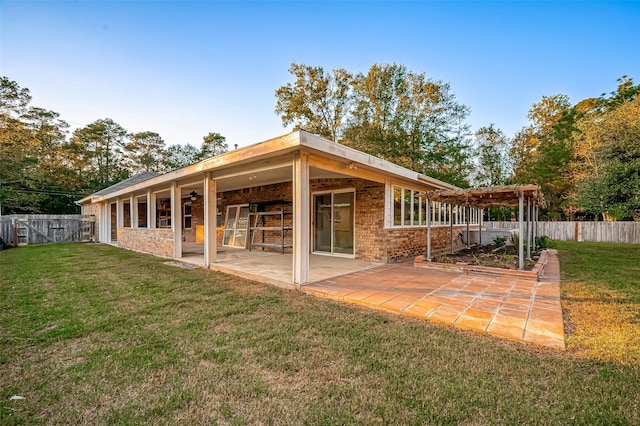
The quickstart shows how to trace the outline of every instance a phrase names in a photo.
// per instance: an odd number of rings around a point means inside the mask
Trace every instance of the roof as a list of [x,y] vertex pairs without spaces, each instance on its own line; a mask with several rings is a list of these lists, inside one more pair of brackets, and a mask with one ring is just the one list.
[[[266,173],[267,168],[271,170],[272,184],[278,173],[291,180],[291,154],[303,151],[324,163],[324,167],[337,173],[354,176],[353,172],[357,169],[359,174],[366,173],[376,179],[391,179],[398,182],[407,182],[418,187],[427,187],[439,189],[457,189],[457,187],[357,150],[304,131],[299,130],[269,140],[214,156],[183,168],[137,181],[132,181],[131,178],[82,199],[77,203],[97,202],[147,190],[150,186],[156,189],[169,185],[173,182],[180,182],[190,186],[190,182],[203,177],[205,172],[211,172],[213,178],[218,180],[222,177],[228,180],[235,176],[238,184],[238,176],[256,173]],[[242,185],[247,180],[242,179]]]
[[160,174],[153,172],[147,171],[138,174],[117,183],[94,193],[93,194],[78,201],[80,204],[87,201],[91,198],[111,193],[148,180],[153,178],[159,176]]
[[519,203],[519,195],[521,191],[525,199],[530,199],[534,205],[545,206],[545,201],[541,190],[538,185],[514,185],[510,186],[490,187],[481,187],[465,189],[428,191],[424,193],[429,200],[454,204],[458,205],[482,208],[496,206],[517,206]]

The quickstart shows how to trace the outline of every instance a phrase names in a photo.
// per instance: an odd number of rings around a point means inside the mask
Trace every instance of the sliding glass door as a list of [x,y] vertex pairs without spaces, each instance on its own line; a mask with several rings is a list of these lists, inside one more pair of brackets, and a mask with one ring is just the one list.
[[354,231],[355,209],[355,194],[353,190],[346,191],[334,191],[314,194],[313,199],[313,216],[314,220],[313,227],[313,247],[314,253],[353,256],[355,252],[354,247],[355,234]]

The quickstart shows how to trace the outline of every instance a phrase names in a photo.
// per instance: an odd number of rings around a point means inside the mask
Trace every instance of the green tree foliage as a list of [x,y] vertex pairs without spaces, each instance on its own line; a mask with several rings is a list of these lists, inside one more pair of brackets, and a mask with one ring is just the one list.
[[475,144],[477,155],[477,162],[475,165],[475,174],[474,183],[479,186],[495,186],[504,185],[506,181],[508,168],[506,154],[509,144],[509,142],[505,134],[493,124],[488,127],[481,127],[475,134]]
[[15,82],[5,77],[0,77],[0,201],[4,213],[11,212],[37,213],[44,211],[56,212],[73,210],[72,198],[69,192],[75,192],[78,187],[77,182],[68,174],[64,149],[67,125],[56,112],[30,106],[31,97],[28,89],[22,88]]
[[624,76],[617,80],[619,84],[616,91],[602,95],[598,98],[587,98],[572,106],[567,97],[563,95],[544,97],[540,103],[535,104],[529,113],[530,124],[515,136],[511,148],[510,155],[514,165],[514,172],[511,180],[515,183],[535,183],[540,184],[547,200],[547,213],[549,217],[558,217],[562,214],[571,219],[577,214],[587,214],[614,219],[632,219],[634,210],[640,209],[636,204],[637,190],[636,183],[637,167],[634,157],[633,144],[640,144],[640,135],[634,125],[640,121],[640,114],[634,106],[640,89],[630,77]]
[[596,127],[588,137],[597,137],[601,145],[595,150],[599,165],[597,174],[590,179],[584,179],[579,191],[579,202],[583,209],[590,213],[619,220],[640,220],[640,96],[616,105],[615,109],[608,111],[600,116]]
[[448,84],[427,78],[424,73],[417,74],[398,64],[373,65],[366,74],[352,74],[342,69],[335,70],[330,74],[320,67],[315,67],[293,64],[290,70],[296,81],[280,88],[276,92],[277,101],[276,112],[281,116],[284,126],[295,122],[298,127],[422,173],[459,185],[468,185],[469,147],[469,129],[464,123],[469,111],[467,107],[456,102]]
[[128,177],[128,172],[123,165],[123,151],[126,141],[127,132],[121,125],[108,118],[98,120],[82,128],[76,129],[73,134],[70,142],[78,147],[78,152],[83,152],[89,171],[86,175],[94,177],[92,184],[97,188],[104,188]]
[[163,162],[164,170],[169,171],[185,167],[198,161],[199,161],[201,154],[201,150],[190,144],[181,145],[177,144],[176,145],[172,145],[167,148],[166,155]]
[[128,142],[124,146],[124,151],[123,166],[133,175],[146,171],[159,173],[164,171],[164,160],[166,156],[165,143],[161,136],[157,133],[149,131],[134,133],[128,135]]
[[280,115],[284,126],[294,124],[295,130],[302,129],[317,134],[334,141],[338,141],[344,130],[345,119],[349,114],[353,100],[351,88],[352,75],[343,69],[336,69],[329,73],[321,67],[313,67],[302,64],[292,63],[288,71],[295,77],[295,82],[287,84],[276,90],[276,114]]
[[221,154],[228,151],[228,146],[226,142],[226,138],[219,133],[210,132],[205,136],[203,138],[203,142],[198,159],[202,159]]

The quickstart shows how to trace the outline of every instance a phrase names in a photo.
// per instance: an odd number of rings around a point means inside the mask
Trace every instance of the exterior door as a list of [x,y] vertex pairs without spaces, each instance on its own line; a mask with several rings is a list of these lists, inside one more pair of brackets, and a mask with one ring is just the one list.
[[313,194],[313,205],[314,209],[313,216],[314,220],[313,227],[313,253],[340,255],[351,257],[355,254],[355,235],[354,231],[355,211],[355,194],[353,190],[346,191],[336,191]]
[[246,247],[249,221],[249,205],[234,205],[227,207],[227,214],[226,216],[222,246],[244,248]]

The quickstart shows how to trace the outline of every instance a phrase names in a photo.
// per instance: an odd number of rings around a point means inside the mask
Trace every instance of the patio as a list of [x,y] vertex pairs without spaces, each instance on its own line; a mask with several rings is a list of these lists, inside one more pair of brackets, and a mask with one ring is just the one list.
[[301,291],[317,296],[366,306],[452,325],[458,328],[488,333],[493,336],[517,340],[557,349],[565,350],[562,310],[560,303],[559,280],[559,268],[556,251],[550,249],[544,280],[535,283],[512,278],[483,275],[468,275],[415,268],[410,264],[389,264],[303,286]]
[[[500,277],[476,274],[462,274],[414,267],[412,263],[392,264],[376,264],[348,258],[317,255],[310,255],[310,283],[299,287],[291,283],[292,255],[273,252],[218,247],[217,263],[211,265],[211,269],[290,289],[298,288],[307,294],[444,323],[459,328],[482,332],[498,337],[512,339],[563,350],[565,349],[562,311],[560,303],[559,278],[559,266],[556,250],[549,250],[543,279],[538,282],[527,281],[512,277]],[[203,266],[202,244],[187,243],[183,247],[182,262]]]

